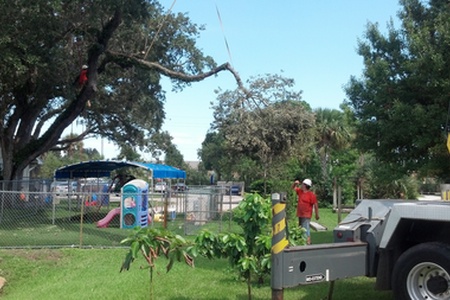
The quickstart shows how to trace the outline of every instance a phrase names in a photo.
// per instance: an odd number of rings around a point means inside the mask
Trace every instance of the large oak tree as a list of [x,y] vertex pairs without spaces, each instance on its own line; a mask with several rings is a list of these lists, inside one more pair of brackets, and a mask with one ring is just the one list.
[[[217,66],[211,57],[206,56],[194,45],[202,26],[195,25],[183,14],[165,13],[163,8],[157,1],[129,0],[35,0],[1,1],[0,62],[0,144],[3,161],[2,175],[5,180],[20,178],[24,168],[40,155],[48,151],[61,149],[88,136],[102,136],[121,145],[147,147],[152,144],[152,136],[159,133],[164,117],[164,92],[160,84],[161,75],[172,79],[175,88],[200,80],[224,70],[231,70],[240,84],[238,76],[228,64]],[[83,122],[86,130],[79,135],[68,140],[60,138],[65,129],[76,119]],[[85,63],[88,67],[88,82],[82,86],[77,83],[76,78]]]

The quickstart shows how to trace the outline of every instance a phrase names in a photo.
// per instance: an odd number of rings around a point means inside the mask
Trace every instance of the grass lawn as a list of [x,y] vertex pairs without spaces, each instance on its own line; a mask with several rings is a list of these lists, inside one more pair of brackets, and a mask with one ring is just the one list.
[[[50,249],[32,250],[26,249],[0,250],[0,276],[6,278],[7,282],[0,295],[0,299],[13,300],[92,299],[150,299],[149,274],[144,261],[140,259],[134,263],[129,271],[120,273],[119,270],[127,249],[69,249]],[[248,299],[246,283],[236,280],[235,273],[229,270],[227,260],[208,260],[199,256],[195,261],[195,268],[191,268],[183,263],[176,263],[169,273],[165,272],[166,259],[162,258],[157,261],[157,273],[154,277],[154,299],[185,300],[191,299],[218,300],[231,300]],[[393,299],[390,292],[382,292],[374,291],[374,280],[363,277],[337,281],[335,285],[333,300],[345,299],[364,300],[370,299],[389,300]],[[315,300],[326,299],[328,292],[329,282],[316,285],[304,286],[284,290],[284,299],[308,299]],[[325,232],[312,232],[313,243],[331,242],[331,231],[336,223],[336,215],[327,210],[321,210],[321,223],[330,229]],[[268,278],[263,286],[253,285],[252,290],[253,300],[271,299],[271,290]]]

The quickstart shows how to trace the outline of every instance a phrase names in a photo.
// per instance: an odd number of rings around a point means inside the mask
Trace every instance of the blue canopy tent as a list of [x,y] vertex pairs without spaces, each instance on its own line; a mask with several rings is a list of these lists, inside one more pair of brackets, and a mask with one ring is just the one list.
[[65,166],[57,169],[54,174],[54,180],[85,178],[92,178],[109,177],[112,171],[119,169],[128,167],[143,168],[151,172],[151,177],[158,179],[186,179],[186,172],[177,168],[167,165],[137,162],[106,160],[99,160],[95,161],[87,161]]

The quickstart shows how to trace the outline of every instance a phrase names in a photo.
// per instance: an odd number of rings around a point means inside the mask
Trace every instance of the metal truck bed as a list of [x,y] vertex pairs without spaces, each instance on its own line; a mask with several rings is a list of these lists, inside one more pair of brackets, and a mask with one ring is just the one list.
[[285,288],[300,285],[316,283],[324,281],[331,281],[349,277],[362,276],[366,276],[366,257],[367,243],[361,242],[349,242],[347,243],[338,243],[303,246],[289,247],[284,250],[283,257],[283,277],[282,281]]

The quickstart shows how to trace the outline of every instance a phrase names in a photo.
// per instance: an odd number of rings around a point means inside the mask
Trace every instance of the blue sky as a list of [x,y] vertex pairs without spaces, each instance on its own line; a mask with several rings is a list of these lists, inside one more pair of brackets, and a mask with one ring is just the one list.
[[[378,23],[380,29],[384,32],[391,17],[395,27],[399,29],[400,23],[396,17],[400,7],[397,0],[286,0],[282,1],[246,0],[176,0],[172,12],[187,13],[193,23],[205,25],[206,29],[198,40],[198,46],[204,53],[213,57],[219,65],[230,61],[245,82],[253,76],[265,74],[279,74],[295,80],[295,89],[303,91],[303,99],[310,104],[312,108],[331,108],[338,109],[346,97],[343,88],[351,76],[360,77],[363,67],[362,59],[356,52],[358,38],[363,38],[367,22]],[[217,76],[194,84],[178,93],[172,93],[169,80],[164,80],[163,86],[167,92],[165,108],[166,112],[166,121],[163,129],[168,131],[174,137],[173,142],[183,155],[185,160],[197,160],[197,152],[213,119],[210,102],[216,99],[215,89],[234,90],[237,86],[230,73],[221,73]],[[102,151],[107,159],[117,155],[112,144],[105,144]],[[167,10],[174,4],[173,0],[159,0]],[[100,142],[88,142],[85,146],[96,147],[100,152]],[[216,5],[219,10],[223,26],[221,26],[216,10]],[[225,45],[225,37],[230,48],[231,59]],[[148,160],[152,159],[143,155]]]

